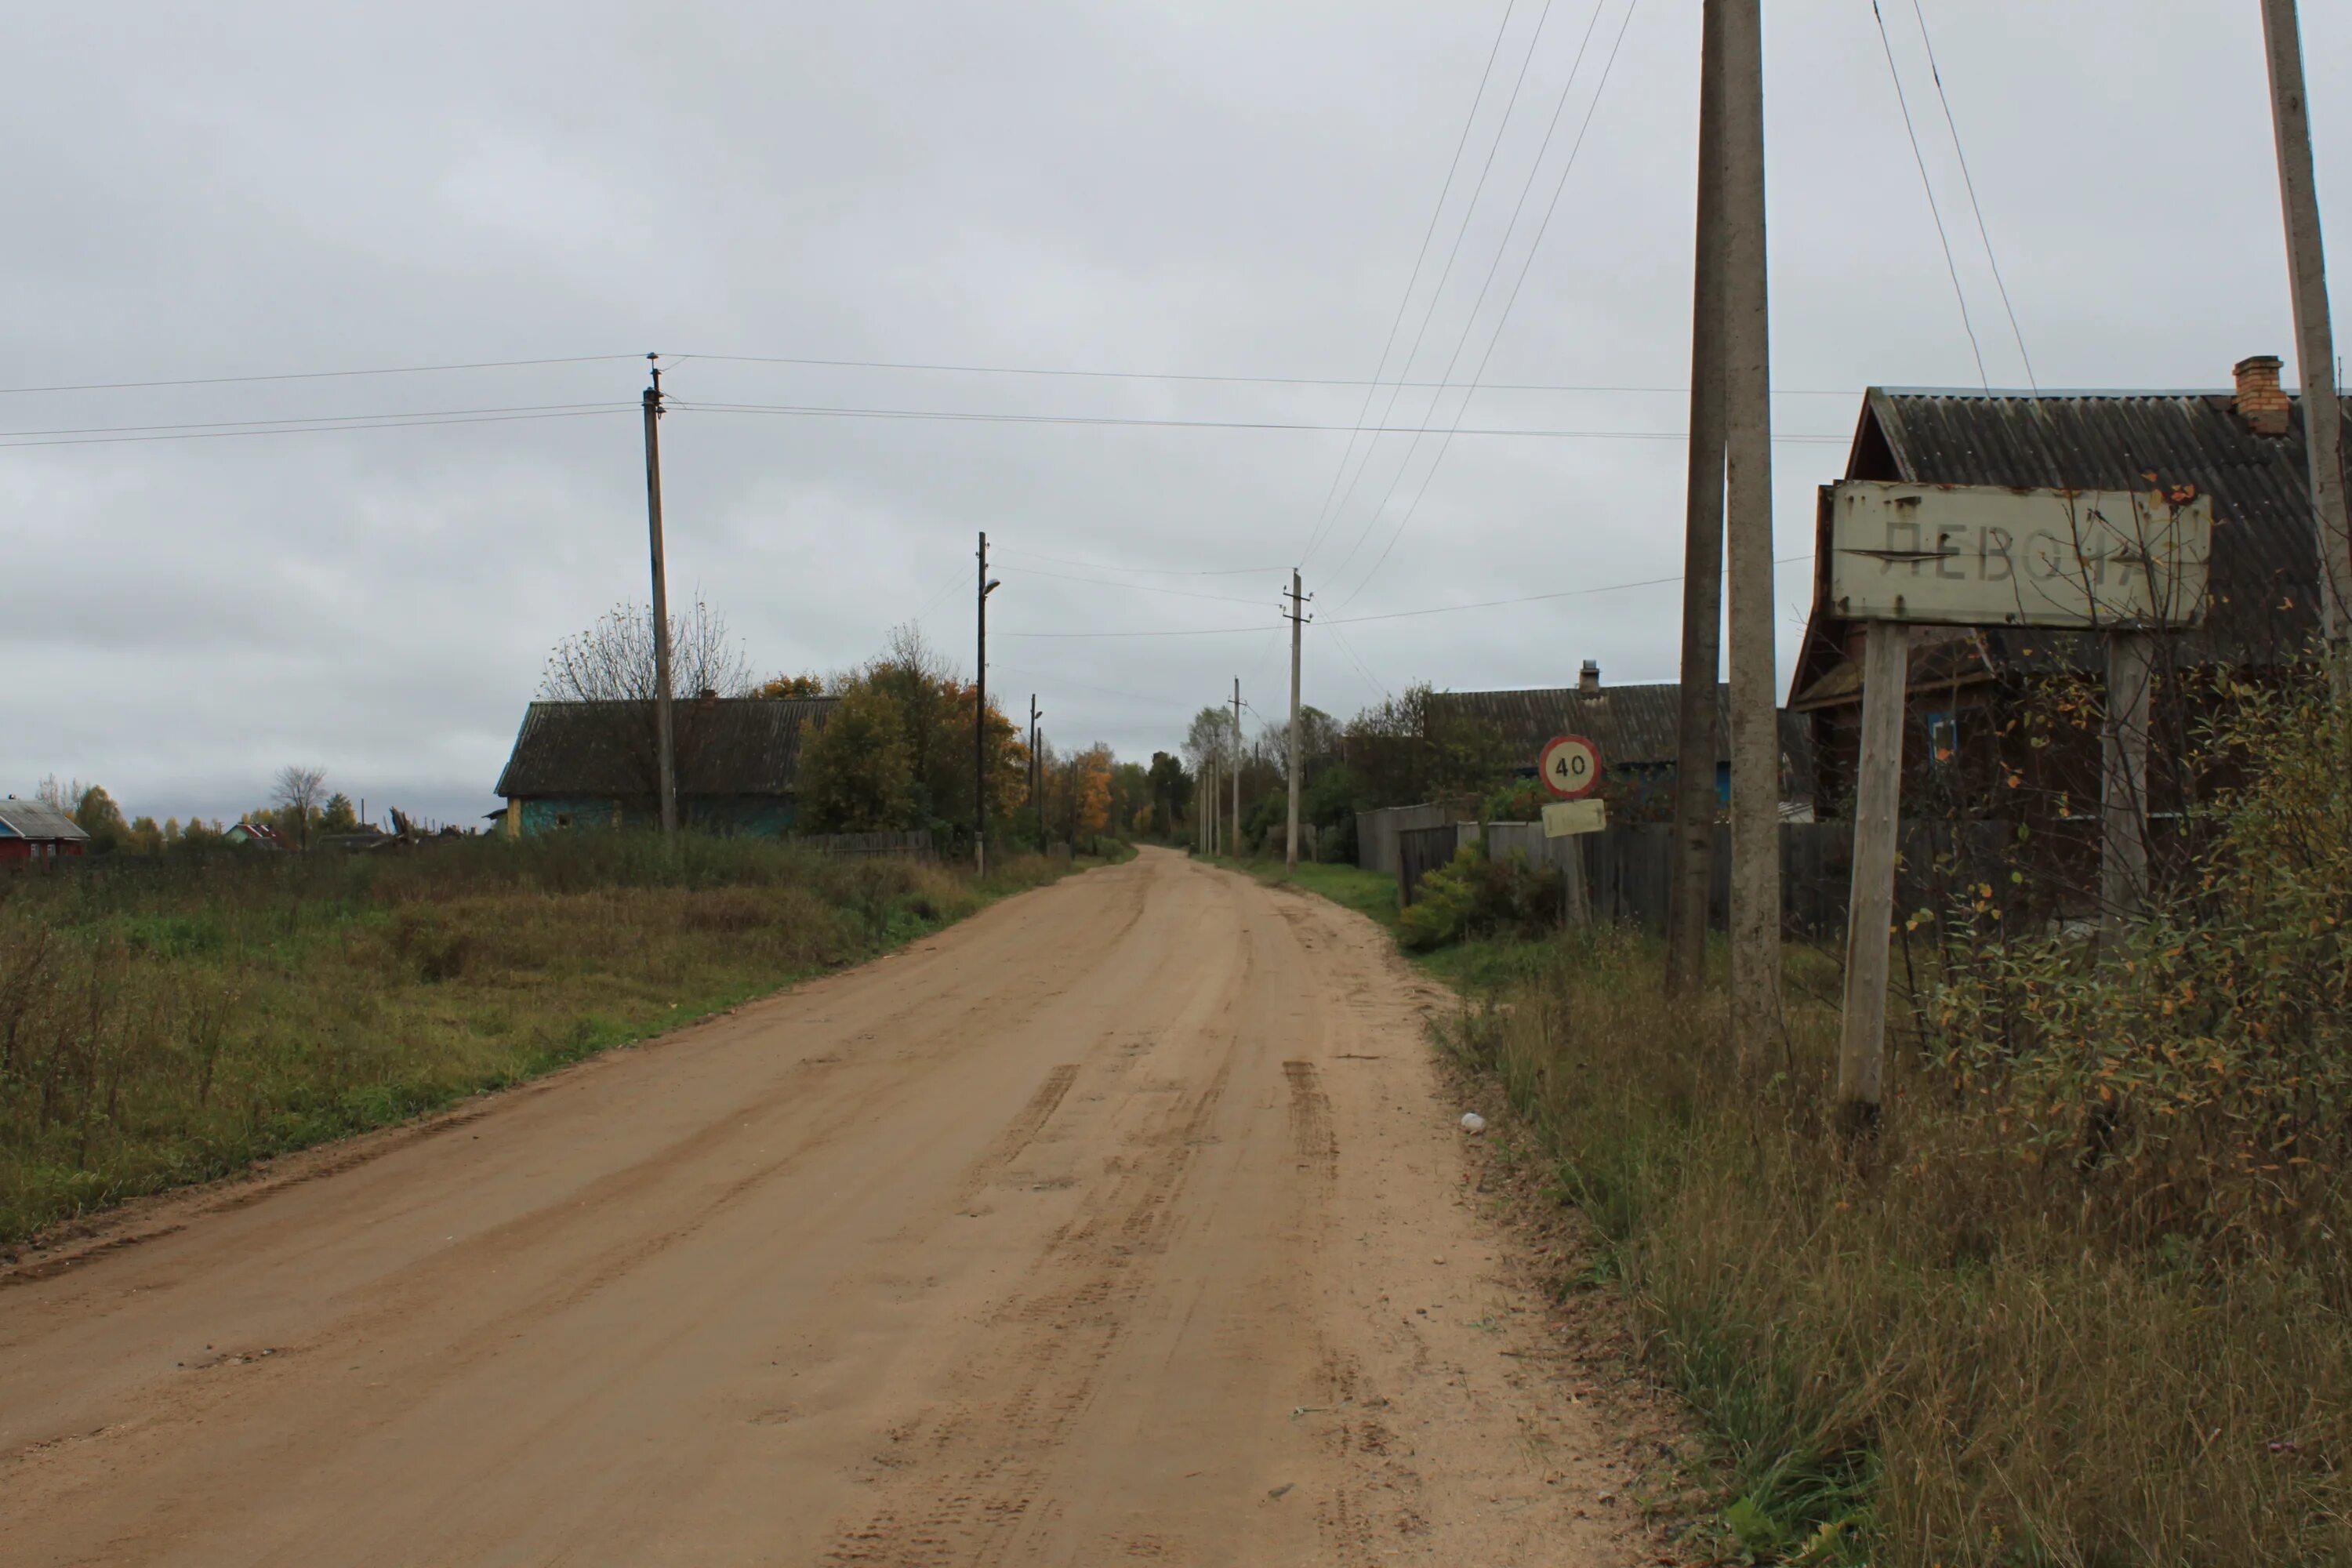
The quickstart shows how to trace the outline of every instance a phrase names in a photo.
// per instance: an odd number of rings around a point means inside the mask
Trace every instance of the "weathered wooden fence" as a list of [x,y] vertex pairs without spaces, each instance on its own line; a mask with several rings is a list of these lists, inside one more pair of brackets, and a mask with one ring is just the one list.
[[[1400,900],[1412,903],[1422,877],[1451,858],[1461,842],[1482,839],[1490,858],[1522,855],[1531,863],[1580,870],[1586,909],[1592,920],[1623,921],[1663,931],[1671,895],[1674,827],[1665,824],[1624,824],[1593,834],[1547,839],[1538,823],[1447,824],[1398,833]],[[1940,911],[1966,900],[1970,889],[1993,889],[1995,900],[2008,906],[2021,897],[2009,875],[2015,827],[2001,822],[1907,821],[1900,826],[1896,910],[1932,907]],[[1782,824],[1780,830],[1782,924],[1790,934],[1822,938],[1843,931],[1851,882],[1852,824],[1836,821]],[[1718,930],[1727,927],[1730,846],[1727,825],[1716,826],[1711,862],[1709,923]]]
[[1475,796],[1464,796],[1452,800],[1357,813],[1357,856],[1359,868],[1399,875],[1401,836],[1403,832],[1453,825],[1477,816],[1478,803]]
[[924,860],[936,858],[929,830],[899,831],[795,836],[791,842],[823,854],[843,857],[869,857],[898,856]]

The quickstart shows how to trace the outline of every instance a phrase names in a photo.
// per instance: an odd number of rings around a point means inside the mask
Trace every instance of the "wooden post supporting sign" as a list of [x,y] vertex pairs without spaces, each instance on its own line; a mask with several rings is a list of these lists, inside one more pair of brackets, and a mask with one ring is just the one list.
[[1851,886],[1847,921],[1846,976],[1837,1091],[1840,1121],[1851,1131],[1864,1131],[1878,1119],[1883,1094],[1884,1047],[1899,811],[1901,757],[1908,668],[1909,627],[1895,621],[1868,623],[1864,631],[1862,733],[1855,802]]

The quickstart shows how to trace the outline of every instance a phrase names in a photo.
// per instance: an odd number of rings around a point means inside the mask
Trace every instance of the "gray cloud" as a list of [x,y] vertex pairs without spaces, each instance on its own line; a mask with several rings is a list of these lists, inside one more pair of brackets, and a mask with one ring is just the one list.
[[[9,386],[583,354],[761,354],[1351,378],[1371,374],[1501,6],[1024,5],[56,8],[17,19],[0,195],[12,213],[0,384]],[[24,791],[49,770],[104,780],[133,812],[232,814],[287,760],[322,762],[339,787],[451,819],[479,813],[549,645],[644,586],[640,365],[622,359],[467,374],[0,396],[0,431],[614,403],[593,417],[226,439],[21,447],[1,454],[0,787]],[[1037,689],[1056,739],[1146,754],[1240,675],[1262,711],[1281,708],[1277,592],[1306,542],[1347,437],[1323,432],[849,420],[679,410],[664,429],[673,583],[701,588],[767,669],[843,668],[908,618],[968,663],[972,532],[999,547],[992,684],[1017,705]],[[2218,385],[2242,353],[2292,351],[2258,26],[2250,12],[2180,3],[1937,3],[1927,13],[2011,294],[2043,385]],[[1866,383],[1971,384],[1978,378],[1866,6],[1778,7],[1768,22],[1775,371],[1778,407],[1782,431],[1843,437]],[[1386,437],[1307,575],[1328,619],[1656,578],[1678,568],[1682,453],[1675,442],[1462,437],[1376,576],[1358,592],[1438,445],[1423,440],[1383,518],[1370,515],[1410,438]],[[1489,381],[1676,387],[1686,363],[1696,5],[1643,0],[1563,198],[1486,371]],[[1676,595],[1666,586],[1311,632],[1307,698],[1339,713],[1416,678],[1461,686],[1555,682],[1591,656],[1616,679],[1673,678]],[[1361,389],[911,374],[683,359],[666,379],[682,401],[1349,424]],[[1444,369],[1591,10],[1562,0],[1548,27],[1414,374]],[[1906,5],[1885,6],[1991,380],[2022,381]],[[1679,430],[1677,395],[1481,392],[1468,424],[1599,431]],[[2307,8],[2324,206],[2352,201],[2339,158],[2352,18]],[[1784,443],[1776,453],[1780,555],[1801,554],[1838,445]],[[1475,366],[1562,150],[1556,145],[1456,374]],[[1065,579],[1129,576],[1070,562],[1260,575],[1132,578],[1162,593]],[[1086,641],[1018,633],[1232,627],[1240,635]],[[1808,592],[1801,566],[1779,583],[1785,659]],[[1540,5],[1525,0],[1503,51],[1505,83]],[[1606,0],[1580,96],[1622,11]],[[1428,392],[1406,391],[1393,422],[1427,416]]]

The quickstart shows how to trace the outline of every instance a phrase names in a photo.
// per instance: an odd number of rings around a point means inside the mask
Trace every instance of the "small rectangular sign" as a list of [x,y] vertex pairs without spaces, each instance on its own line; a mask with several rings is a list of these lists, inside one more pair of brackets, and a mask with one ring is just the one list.
[[2195,626],[2206,610],[2212,522],[2210,498],[2181,491],[2099,491],[1846,481],[1833,487],[1829,598],[1837,615],[1848,619],[1986,626],[2016,626],[2143,630]]
[[1601,831],[1606,826],[1605,803],[1596,797],[1547,804],[1542,807],[1541,819],[1547,837],[1557,837]]

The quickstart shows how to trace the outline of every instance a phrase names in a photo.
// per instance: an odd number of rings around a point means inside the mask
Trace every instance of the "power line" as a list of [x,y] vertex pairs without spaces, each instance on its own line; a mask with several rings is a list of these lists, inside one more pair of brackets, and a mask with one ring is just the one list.
[[180,387],[389,375],[398,375],[594,363],[643,358],[641,354],[599,354],[487,362],[473,362],[416,366],[404,366],[85,384],[74,384],[0,388],[0,395]]
[[[1423,389],[1447,385],[1441,382],[1338,377],[1138,371],[1130,370],[761,355],[696,354],[665,357],[732,363],[908,372],[1006,375],[1026,377],[1349,388],[1391,385]],[[1476,390],[1584,394],[1635,394],[1687,395],[1687,387],[1538,383],[1481,383]],[[1774,388],[1775,395],[1855,396],[1857,388]]]
[[[1400,366],[1401,376],[1410,373],[1450,278],[1522,90],[1554,1],[1545,0],[1469,199],[1436,282],[1429,297],[1412,344]],[[1319,515],[1299,560],[1302,566],[1344,512],[1378,445],[1376,434],[1328,518]],[[1379,420],[1384,426],[1393,411],[1401,388],[1391,387]],[[1351,435],[1348,451],[1343,453],[1339,472],[1346,471],[1348,452],[1354,450],[1355,437]],[[1365,428],[1360,413],[1357,435]],[[1365,407],[1369,408],[1372,395],[1368,393]]]
[[1041,560],[1097,570],[1167,576],[1224,576],[1271,574],[1283,570],[1277,566],[1269,566],[1204,571],[1113,564],[1059,556],[1021,548],[1003,547],[998,553],[1023,559]]
[[[1504,231],[1479,290],[1464,321],[1463,327],[1440,378],[1442,384],[1450,382],[1462,352],[1476,328],[1477,317],[1518,226],[1519,219],[1558,130],[1562,116],[1571,98],[1606,0],[1597,0],[1570,70]],[[1377,526],[1421,446],[1421,437],[1416,435],[1355,542],[1330,574],[1335,581],[1345,570]],[[1443,386],[1433,395],[1423,416],[1424,422],[1434,416],[1445,394]],[[1475,394],[1468,392],[1455,412],[1453,423],[1458,427]],[[1496,322],[1496,338],[1507,317],[1507,311]]]
[[[891,419],[1053,426],[1310,432],[1337,432],[1349,429],[1347,426],[1305,421],[1213,420],[1102,416],[1045,415],[966,410],[888,409],[812,405],[793,405],[708,403],[672,398],[667,405],[673,410],[730,414],[765,414],[791,416]],[[1569,439],[1683,440],[1687,433],[1677,431],[1616,431],[1495,427],[1381,426],[1370,427],[1382,434],[1436,434]],[[1851,440],[1847,436],[1823,434],[1775,437],[1776,440],[1845,445]]]
[[2038,382],[2001,274],[1955,120],[1946,93],[1920,0],[1912,1],[1930,68],[1931,76],[1948,125],[1969,203],[1988,258],[1989,265],[2021,355],[2030,386],[2039,395]]
[[[1605,594],[1681,583],[1682,574],[1476,603],[1439,605],[1410,610],[1316,620],[1315,626],[1329,628]],[[1127,638],[1256,634],[1262,630],[1257,626],[1206,628],[1069,632],[1004,632],[996,635],[1029,638]],[[1801,555],[1779,559],[1775,564],[1792,564],[1811,559]]]
[[[1384,342],[1375,372],[1355,421],[1360,428],[1364,423],[1413,293],[1456,175],[1505,36],[1517,2],[1508,0],[1482,73],[1482,77],[1448,165],[1446,176],[1416,254],[1413,265]],[[1300,559],[1311,551],[1359,437],[1353,433],[1335,471]]]
[[106,434],[250,429],[262,426],[298,427],[328,423],[360,428],[372,422],[452,418],[462,416],[609,411],[640,406],[635,402],[602,401],[584,403],[441,410],[398,411],[383,414],[351,414],[320,416],[283,416],[260,419],[0,431],[0,441],[13,438]]
[[1895,58],[1878,0],[1872,0],[1872,7],[1905,125],[1960,310],[1964,327],[1979,372],[1980,382],[1989,394],[1990,379],[1969,311],[1949,239],[1937,203]]
[[374,430],[436,426],[467,425],[584,417],[635,411],[635,405],[618,405],[611,406],[564,411],[453,417],[398,418],[373,423],[288,426],[268,428],[192,431],[166,434],[77,437],[58,439],[0,439],[0,448],[12,448],[229,438]]
[[1028,568],[1024,570],[1023,575],[1057,581],[1103,585],[1181,597],[1245,605],[1256,605],[1259,601],[1223,595],[1208,594],[1181,589],[1163,587],[1153,584],[1122,582],[1112,579],[1082,576]]
[[[1556,180],[1555,186],[1478,364],[1469,381],[1474,384],[1483,376],[1502,335],[1545,237],[1613,70],[1639,0],[1630,0],[1573,143]],[[1381,569],[1418,510],[1453,444],[1454,431],[1449,429],[1404,514],[1373,565],[1339,607],[1343,608],[1360,595]],[[1455,414],[1455,429],[1467,409],[1467,398]]]

